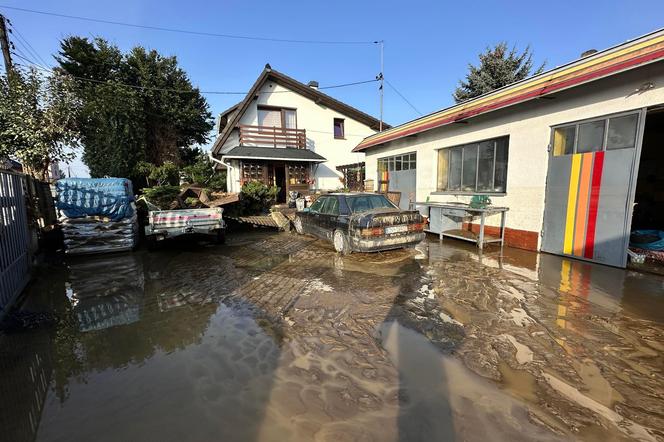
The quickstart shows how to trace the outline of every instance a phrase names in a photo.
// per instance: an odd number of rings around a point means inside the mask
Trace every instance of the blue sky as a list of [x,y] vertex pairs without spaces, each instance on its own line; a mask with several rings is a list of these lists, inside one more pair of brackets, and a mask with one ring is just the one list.
[[[247,91],[267,62],[276,69],[301,81],[317,80],[323,86],[372,79],[379,71],[379,52],[376,44],[348,45],[298,44],[228,39],[171,33],[75,20],[4,9],[3,5],[139,24],[208,32],[288,39],[360,41],[385,40],[385,77],[424,114],[452,104],[451,94],[467,67],[485,47],[504,40],[520,49],[530,44],[538,63],[546,61],[548,69],[573,60],[586,48],[604,49],[664,26],[664,1],[560,1],[556,3],[527,1],[483,2],[411,1],[407,2],[323,1],[182,1],[130,0],[94,1],[0,0],[0,9],[41,56],[50,63],[61,39],[69,35],[102,36],[126,50],[135,45],[153,48],[164,54],[175,55],[194,83],[203,90]],[[378,84],[370,83],[326,92],[372,115],[379,115]],[[416,118],[418,114],[386,85],[384,120],[394,125]],[[208,95],[211,112],[215,115],[243,97]]]

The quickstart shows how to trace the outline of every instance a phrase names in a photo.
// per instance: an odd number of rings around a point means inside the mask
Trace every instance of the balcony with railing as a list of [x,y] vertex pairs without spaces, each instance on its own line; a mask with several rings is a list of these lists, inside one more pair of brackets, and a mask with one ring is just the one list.
[[238,125],[239,133],[239,142],[241,146],[271,147],[276,148],[287,148],[306,149],[306,129],[297,129],[277,127],[242,125]]

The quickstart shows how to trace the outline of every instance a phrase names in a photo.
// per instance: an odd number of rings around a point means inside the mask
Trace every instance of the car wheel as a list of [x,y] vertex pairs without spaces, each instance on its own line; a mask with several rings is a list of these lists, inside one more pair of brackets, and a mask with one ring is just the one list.
[[304,233],[303,228],[302,221],[300,217],[296,217],[294,221],[294,225],[295,229],[298,234],[302,234]]
[[344,255],[351,253],[350,247],[347,239],[344,233],[339,230],[335,230],[333,237],[333,244],[336,251]]

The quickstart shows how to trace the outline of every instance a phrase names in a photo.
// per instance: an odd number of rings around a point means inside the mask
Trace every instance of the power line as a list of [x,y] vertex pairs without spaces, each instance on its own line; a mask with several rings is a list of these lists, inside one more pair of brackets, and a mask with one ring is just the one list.
[[13,56],[14,55],[33,64],[36,67],[43,70],[50,70],[48,67],[41,64],[35,61],[34,62],[35,55],[19,40],[14,40],[21,45],[20,47],[13,44],[12,43],[13,49],[11,52]]
[[410,101],[402,94],[386,79],[385,78],[385,82],[412,108],[415,112],[421,116],[422,115],[423,115]]
[[339,41],[287,39],[242,35],[226,34],[198,31],[183,29],[129,23],[110,20],[79,16],[58,13],[3,5],[0,5],[1,8],[30,13],[92,22],[159,31],[179,33],[193,35],[222,38],[248,40],[304,44],[340,44],[351,45],[374,44],[374,41]]
[[12,32],[16,32],[19,41],[26,49],[31,55],[43,63],[44,66],[48,67],[49,65],[34,48],[18,29],[12,21],[7,20],[10,25]]
[[[85,81],[98,84],[109,84],[127,87],[142,90],[146,90],[179,93],[194,93],[194,90],[189,90],[166,88],[149,87],[129,84],[120,82],[113,80],[100,80],[88,78],[67,74],[71,78],[81,81]],[[317,89],[333,89],[358,85],[376,82],[376,78],[369,80],[320,87]],[[209,95],[247,95],[248,92],[224,91],[198,91],[199,93]],[[32,64],[37,69],[51,73],[55,72],[51,69],[45,68],[36,63],[32,60],[15,52],[11,52],[16,56]],[[259,92],[261,94],[286,93],[298,93],[294,91],[287,90],[283,91]]]

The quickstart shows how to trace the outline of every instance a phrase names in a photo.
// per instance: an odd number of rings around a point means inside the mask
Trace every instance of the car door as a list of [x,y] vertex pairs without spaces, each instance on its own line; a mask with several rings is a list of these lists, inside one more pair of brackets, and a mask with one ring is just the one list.
[[339,215],[339,196],[329,196],[326,200],[321,210],[320,219],[320,225],[322,233],[326,239],[332,240],[334,230],[336,229],[337,223],[337,219]]
[[306,221],[303,225],[305,232],[319,237],[325,237],[321,227],[321,211],[328,197],[320,197],[312,204],[307,212],[307,216]]

